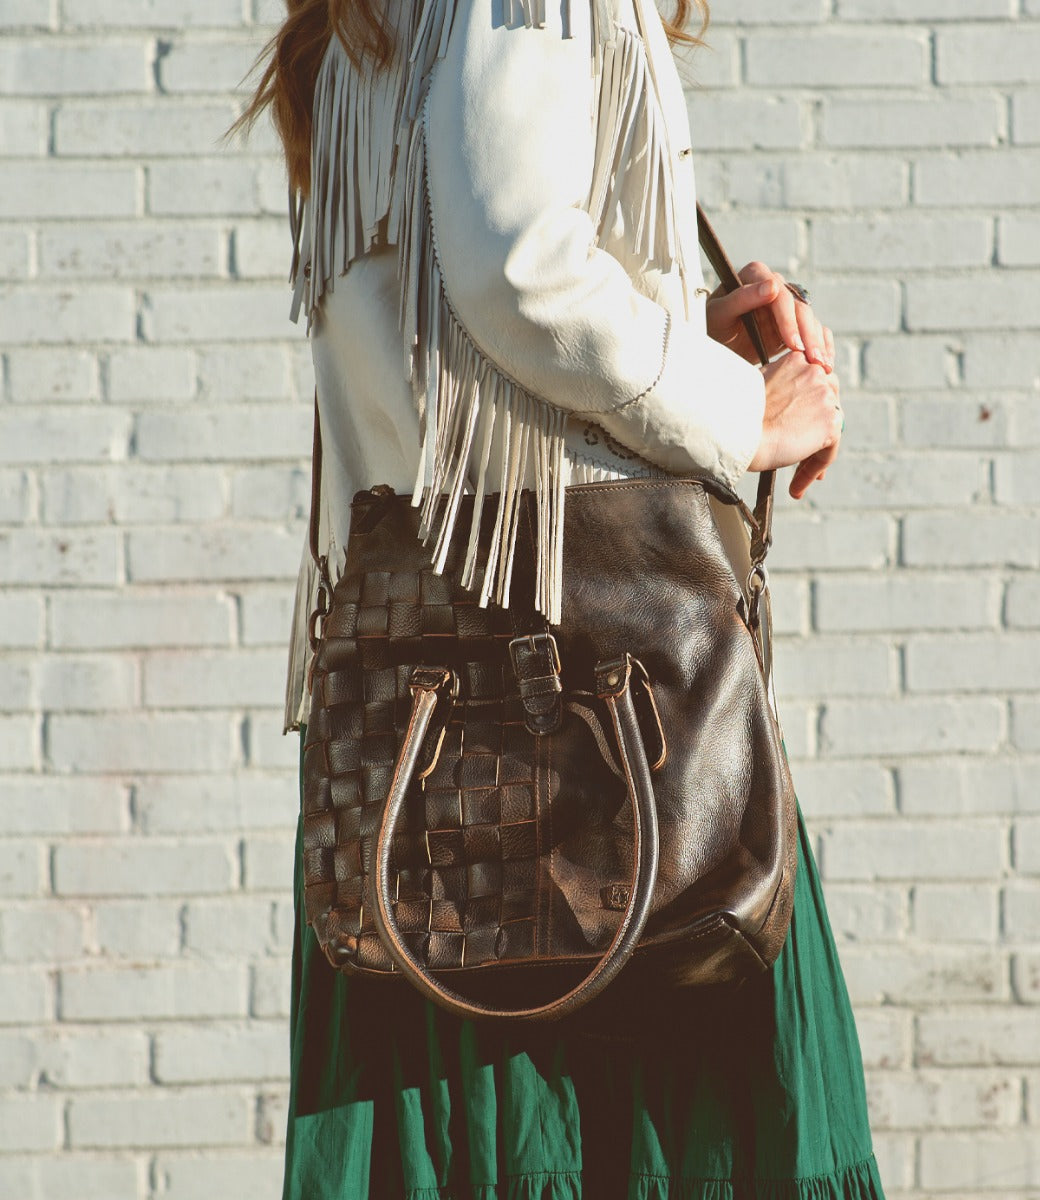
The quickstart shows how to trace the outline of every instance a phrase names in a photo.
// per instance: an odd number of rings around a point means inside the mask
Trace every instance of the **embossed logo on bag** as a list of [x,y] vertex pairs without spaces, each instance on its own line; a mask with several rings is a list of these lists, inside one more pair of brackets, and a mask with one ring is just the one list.
[[628,905],[630,897],[630,889],[626,884],[614,883],[601,889],[601,897],[604,908],[617,911],[623,911]]

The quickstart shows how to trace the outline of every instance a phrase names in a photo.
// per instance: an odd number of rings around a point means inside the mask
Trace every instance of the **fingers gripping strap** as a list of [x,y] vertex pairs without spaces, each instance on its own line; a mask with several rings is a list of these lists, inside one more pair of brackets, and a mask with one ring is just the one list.
[[399,932],[391,898],[391,855],[394,831],[414,774],[415,766],[437,702],[437,691],[451,681],[451,672],[441,668],[421,668],[412,673],[413,710],[395,768],[376,846],[374,923],[385,946],[404,975],[423,994],[462,1017],[538,1020],[560,1018],[590,1000],[612,981],[634,952],[649,914],[658,865],[658,829],[649,768],[631,695],[632,659],[626,658],[597,667],[597,690],[610,711],[627,782],[627,792],[634,816],[634,873],[627,906],[611,945],[580,984],[559,998],[543,1005],[513,1010],[499,1009],[471,1001],[435,978],[412,953]]

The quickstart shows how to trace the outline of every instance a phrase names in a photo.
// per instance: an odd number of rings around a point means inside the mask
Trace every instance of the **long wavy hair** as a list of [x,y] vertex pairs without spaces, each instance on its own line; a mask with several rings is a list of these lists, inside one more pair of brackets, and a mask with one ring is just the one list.
[[[288,10],[286,20],[258,57],[257,68],[264,64],[258,85],[245,111],[232,127],[231,133],[247,128],[269,107],[283,144],[291,187],[307,194],[310,184],[310,148],[313,94],[320,65],[331,37],[337,35],[355,66],[368,58],[381,68],[389,65],[396,47],[379,0],[286,0]],[[698,43],[708,25],[708,0],[675,0],[675,12],[671,19],[661,18],[671,42]],[[686,27],[695,11],[702,22],[696,35],[688,32]]]

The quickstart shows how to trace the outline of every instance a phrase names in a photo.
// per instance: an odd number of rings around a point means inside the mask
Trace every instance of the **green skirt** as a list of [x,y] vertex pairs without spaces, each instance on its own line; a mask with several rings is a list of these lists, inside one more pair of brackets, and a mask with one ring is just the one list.
[[300,837],[297,833],[295,883],[297,917],[292,968],[290,1097],[283,1200],[883,1200],[871,1147],[859,1045],[812,854],[799,816],[800,852],[793,918],[786,944],[771,973],[738,989],[692,989],[655,995],[623,973],[600,999],[561,1023],[510,1027],[463,1021],[438,1009],[400,980],[378,981],[338,974],[328,963],[304,919]]

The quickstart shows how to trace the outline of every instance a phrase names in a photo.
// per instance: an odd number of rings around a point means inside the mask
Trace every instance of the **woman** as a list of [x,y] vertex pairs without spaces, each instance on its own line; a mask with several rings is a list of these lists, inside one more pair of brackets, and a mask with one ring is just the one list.
[[[560,620],[559,520],[568,483],[707,470],[733,486],[745,472],[797,464],[790,490],[798,498],[834,461],[843,425],[830,336],[799,291],[759,263],[744,268],[740,290],[709,298],[697,256],[693,167],[684,96],[669,52],[693,6],[684,0],[668,25],[649,0],[295,0],[246,120],[272,103],[297,194],[294,313],[305,312],[312,337],[324,455],[321,538],[333,574],[341,564],[352,492],[381,482],[417,497],[434,563],[453,539],[468,545],[467,570],[484,603],[507,601],[513,548],[508,518],[500,522],[492,556],[457,518],[456,495],[534,489],[547,518],[538,538],[540,611],[552,622]],[[288,1200],[375,1197],[557,1200],[881,1197],[867,1126],[858,1043],[804,830],[792,929],[772,973],[736,992],[642,996],[621,977],[598,1003],[557,1024],[506,1029],[457,1020],[407,989],[334,973],[304,920],[297,844],[298,929],[293,962],[292,1077],[284,1195]],[[290,670],[287,729],[307,722],[305,620],[316,582],[304,557]],[[774,362],[760,371],[739,317],[752,309],[764,313]]]

